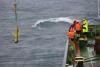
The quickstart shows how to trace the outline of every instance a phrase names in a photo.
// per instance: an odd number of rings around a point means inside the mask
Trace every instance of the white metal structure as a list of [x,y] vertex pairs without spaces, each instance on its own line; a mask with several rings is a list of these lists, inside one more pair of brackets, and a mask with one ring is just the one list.
[[67,57],[68,49],[69,40],[67,36],[67,40],[65,48],[64,58],[62,66],[63,67],[67,66],[66,61]]
[[100,0],[98,0],[98,19],[100,16]]

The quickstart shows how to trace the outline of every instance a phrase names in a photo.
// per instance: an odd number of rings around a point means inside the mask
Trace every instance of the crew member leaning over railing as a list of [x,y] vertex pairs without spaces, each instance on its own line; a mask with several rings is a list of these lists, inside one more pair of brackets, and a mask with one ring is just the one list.
[[69,41],[71,42],[74,47],[76,51],[76,56],[80,56],[80,49],[78,44],[76,40],[77,40],[76,37],[77,35],[79,38],[81,31],[81,24],[75,20],[72,25],[71,25],[67,34],[68,38],[69,36]]

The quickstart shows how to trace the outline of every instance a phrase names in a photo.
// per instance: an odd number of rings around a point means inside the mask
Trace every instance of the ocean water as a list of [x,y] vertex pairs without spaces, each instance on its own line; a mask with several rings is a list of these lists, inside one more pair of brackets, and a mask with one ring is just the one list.
[[89,19],[89,23],[92,24],[98,24],[100,20],[93,20],[93,18],[97,16],[97,0],[17,0],[17,6],[18,18],[18,22],[20,29],[20,40],[18,44],[15,44],[12,39],[12,31],[14,31],[16,25],[14,12],[13,12],[12,8],[14,1],[15,0],[0,0],[0,67],[61,67],[63,62],[65,48],[66,42],[66,32],[71,24],[72,24],[74,19],[76,19],[80,21],[85,17],[86,17]]

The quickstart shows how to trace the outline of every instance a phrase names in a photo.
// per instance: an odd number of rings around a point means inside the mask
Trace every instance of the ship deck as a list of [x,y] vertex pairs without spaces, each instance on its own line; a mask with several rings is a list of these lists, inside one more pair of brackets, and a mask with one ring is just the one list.
[[[93,47],[81,46],[80,46],[81,50],[81,56],[83,56],[85,60],[83,63],[83,66],[80,67],[99,67],[100,65],[100,25],[89,25],[89,29],[90,33],[88,34],[91,34],[91,31],[93,33],[94,37],[88,37],[86,40],[87,40],[91,39],[89,40],[94,39],[95,40],[95,44],[93,44],[97,46],[94,46],[94,49]],[[71,65],[72,66],[67,66],[67,61],[66,61],[68,54],[68,47],[69,47],[68,44],[69,44],[67,40],[66,46],[67,48],[64,49],[66,49],[64,59],[64,63],[63,67],[74,67]],[[83,41],[81,37],[81,40],[79,44],[80,45],[87,45],[86,44],[85,39],[83,39]],[[79,67],[81,66],[77,66],[75,67]],[[82,48],[81,49],[81,47],[82,47]],[[83,47],[84,47],[84,48],[83,49]]]

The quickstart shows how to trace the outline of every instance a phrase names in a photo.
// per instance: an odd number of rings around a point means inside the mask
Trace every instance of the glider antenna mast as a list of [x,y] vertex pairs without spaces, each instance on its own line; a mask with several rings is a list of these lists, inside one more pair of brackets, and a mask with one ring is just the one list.
[[18,43],[19,41],[19,29],[18,22],[17,11],[16,6],[17,8],[16,0],[14,0],[13,8],[14,14],[15,12],[15,17],[16,27],[15,31],[11,34],[13,34],[13,38],[15,39],[13,39],[15,43]]

